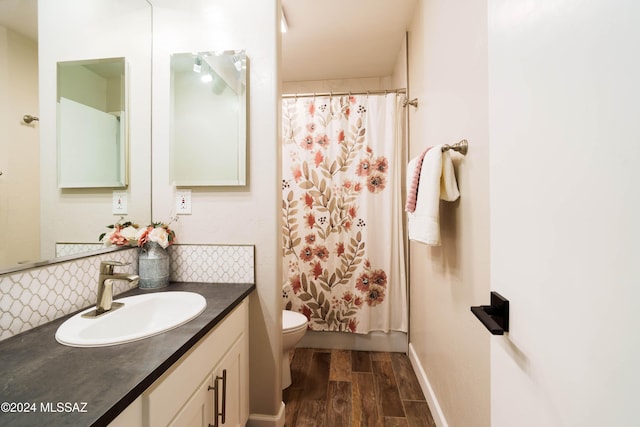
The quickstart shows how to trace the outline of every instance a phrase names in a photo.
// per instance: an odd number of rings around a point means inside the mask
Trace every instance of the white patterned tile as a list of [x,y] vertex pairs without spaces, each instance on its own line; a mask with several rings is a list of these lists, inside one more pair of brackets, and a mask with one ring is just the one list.
[[41,316],[45,316],[49,306],[48,305],[46,301],[41,301],[39,305],[38,304],[37,312],[40,313]]
[[20,313],[20,317],[24,319],[28,319],[35,313],[37,312],[32,309],[32,308],[28,306],[24,306]]
[[33,294],[30,289],[26,288],[28,289],[23,289],[20,294],[19,297],[20,302],[24,305],[28,305],[33,296]]
[[55,283],[51,284],[50,287],[52,294],[56,295],[60,295],[62,292],[65,286],[65,284],[61,281],[55,281]]
[[34,327],[39,324],[40,324],[41,318],[42,316],[37,312],[32,312],[32,315],[28,318],[27,319],[25,323],[26,323],[32,326],[30,327]]
[[19,318],[19,316],[24,306],[19,300],[14,300],[9,310],[9,311],[14,317],[15,318]]
[[55,302],[57,295],[53,292],[49,292],[45,297],[45,299],[49,305],[55,308]]
[[19,283],[15,283],[11,288],[9,292],[9,295],[15,300],[20,298],[24,290],[20,285]]
[[63,306],[65,299],[60,294],[56,294],[58,295],[55,295],[55,299],[52,305],[53,305],[54,308],[61,309],[62,305]]
[[68,299],[70,296],[72,292],[72,291],[69,287],[65,287],[61,290],[63,291],[59,294],[65,299]]
[[8,294],[13,284],[12,280],[11,280],[10,276],[0,276],[0,295]]
[[0,331],[8,330],[12,320],[13,320],[13,316],[8,311],[3,309],[2,313],[0,315]]
[[32,295],[32,296],[30,299],[26,300],[21,300],[25,306],[36,307],[42,302],[42,299],[37,295]]
[[[12,299],[8,298],[0,298],[0,313],[4,313],[8,311],[13,301]],[[0,290],[0,295],[6,294],[5,292]]]
[[50,278],[51,274],[50,275],[50,270],[46,268],[42,268],[44,269],[37,270],[33,270],[30,272],[34,274],[30,275],[35,279],[39,281],[41,283],[46,283],[46,281]]
[[176,245],[169,248],[169,252],[171,259],[171,280],[175,281],[194,282],[235,283],[255,283],[254,266],[254,245]]

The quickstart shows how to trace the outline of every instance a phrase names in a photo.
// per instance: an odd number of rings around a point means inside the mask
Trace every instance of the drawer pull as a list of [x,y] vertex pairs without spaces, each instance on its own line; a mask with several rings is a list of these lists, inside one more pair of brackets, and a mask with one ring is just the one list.
[[[223,369],[222,376],[216,376],[214,380],[214,386],[208,386],[208,390],[214,390],[214,425],[209,424],[209,427],[219,427],[218,420],[219,422],[219,416],[222,424],[225,424],[226,420],[226,383],[227,373],[226,369]],[[222,380],[222,411],[219,410],[218,395],[218,381]]]

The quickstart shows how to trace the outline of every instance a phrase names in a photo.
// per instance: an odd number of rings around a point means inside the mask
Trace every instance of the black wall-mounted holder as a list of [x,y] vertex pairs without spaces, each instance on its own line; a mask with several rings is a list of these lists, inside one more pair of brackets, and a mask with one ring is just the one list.
[[503,335],[504,333],[509,331],[509,301],[496,292],[491,292],[491,306],[481,306],[471,307],[472,312],[493,335]]

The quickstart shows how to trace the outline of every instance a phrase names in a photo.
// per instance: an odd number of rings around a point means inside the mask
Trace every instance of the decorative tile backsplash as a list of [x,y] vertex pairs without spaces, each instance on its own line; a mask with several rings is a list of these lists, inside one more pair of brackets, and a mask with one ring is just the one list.
[[[119,261],[130,265],[117,268],[119,272],[137,274],[138,249],[133,248],[128,250],[124,250],[67,261],[22,271],[0,275],[0,341],[9,337],[95,304],[97,296],[97,285],[100,261],[109,260]],[[254,245],[174,245],[169,248],[172,281],[223,283],[254,283]],[[131,285],[124,281],[114,281],[114,294],[119,294],[130,289]]]
[[171,263],[171,281],[190,282],[235,283],[255,283],[254,266],[254,245],[245,246],[181,245],[174,245],[169,248]]

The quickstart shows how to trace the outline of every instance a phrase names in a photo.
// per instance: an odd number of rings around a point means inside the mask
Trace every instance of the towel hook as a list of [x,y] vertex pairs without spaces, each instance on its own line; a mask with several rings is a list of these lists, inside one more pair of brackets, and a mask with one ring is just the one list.
[[465,138],[457,143],[451,145],[447,144],[443,145],[441,151],[444,152],[449,150],[453,150],[458,152],[462,154],[462,155],[466,155],[468,151],[468,142]]
[[38,117],[27,114],[28,115],[24,115],[23,118],[22,117],[24,123],[29,124],[33,122],[34,121],[39,121],[39,119]]

